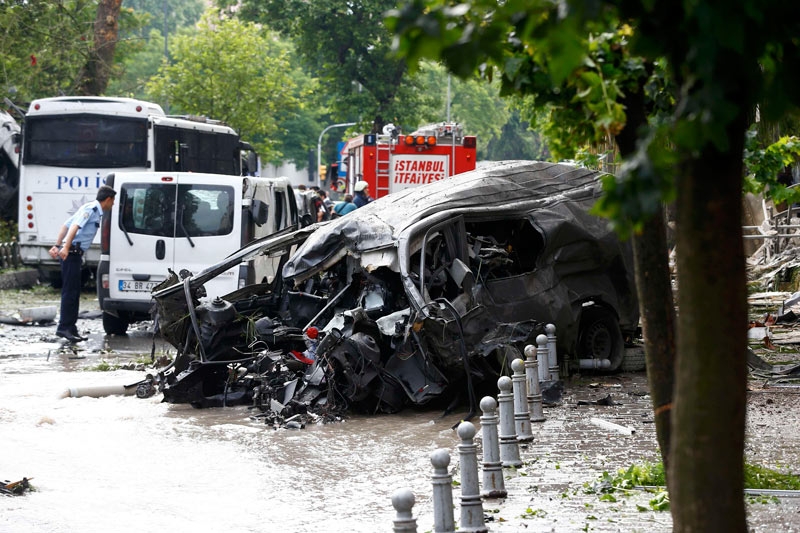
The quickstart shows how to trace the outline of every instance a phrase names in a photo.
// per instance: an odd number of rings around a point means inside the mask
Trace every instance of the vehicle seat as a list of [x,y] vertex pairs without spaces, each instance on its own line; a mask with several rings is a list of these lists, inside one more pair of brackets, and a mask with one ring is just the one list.
[[219,217],[215,217],[213,213],[209,202],[200,200],[197,210],[194,217],[197,228],[202,233],[207,233],[214,234],[219,232]]

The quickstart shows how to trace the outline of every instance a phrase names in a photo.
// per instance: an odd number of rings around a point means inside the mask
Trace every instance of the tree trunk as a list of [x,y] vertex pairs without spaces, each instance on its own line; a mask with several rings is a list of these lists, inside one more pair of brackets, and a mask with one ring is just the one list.
[[[672,406],[675,365],[675,309],[670,274],[664,210],[661,209],[644,224],[642,232],[633,238],[636,282],[645,349],[645,358],[649,385],[653,406],[657,440],[665,470],[669,479],[669,455],[671,435],[670,412]],[[626,127],[615,137],[623,160],[632,157],[636,151],[638,130],[647,124],[644,97],[644,83],[648,80],[642,77],[638,90],[629,90],[623,102],[627,111]]]
[[94,42],[87,62],[82,69],[77,83],[76,94],[81,95],[100,95],[104,93],[107,87],[113,63],[115,47],[118,40],[118,21],[122,0],[99,0],[94,26]]
[[672,439],[670,451],[670,496],[674,531],[698,532],[721,531],[733,533],[746,531],[743,489],[743,468],[746,397],[746,335],[747,313],[745,266],[741,224],[742,154],[745,119],[740,115],[727,126],[726,134],[730,147],[720,152],[710,143],[705,144],[699,155],[690,156],[677,179],[678,329],[675,394],[672,415]]
[[671,436],[671,428],[670,419],[673,397],[675,366],[675,310],[670,276],[664,212],[661,210],[645,223],[642,233],[634,236],[633,244],[636,269],[636,281],[645,348],[645,356],[648,380],[653,407],[657,439],[669,486],[669,455]]

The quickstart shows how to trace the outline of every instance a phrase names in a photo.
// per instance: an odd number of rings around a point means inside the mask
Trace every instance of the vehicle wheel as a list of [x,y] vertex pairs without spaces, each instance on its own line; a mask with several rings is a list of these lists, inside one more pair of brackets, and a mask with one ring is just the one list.
[[85,268],[81,270],[81,287],[86,287],[90,279],[92,279],[92,273],[91,269]]
[[613,312],[606,308],[596,306],[587,308],[583,311],[579,335],[579,357],[583,359],[608,359],[611,365],[604,370],[614,371],[620,368],[624,355],[624,343],[617,318]]
[[45,270],[39,269],[39,279],[44,283],[48,283],[52,288],[57,289],[62,289],[62,281],[61,276],[59,270]]
[[103,312],[102,317],[104,330],[107,335],[125,335],[129,324],[126,319],[116,316],[106,312]]

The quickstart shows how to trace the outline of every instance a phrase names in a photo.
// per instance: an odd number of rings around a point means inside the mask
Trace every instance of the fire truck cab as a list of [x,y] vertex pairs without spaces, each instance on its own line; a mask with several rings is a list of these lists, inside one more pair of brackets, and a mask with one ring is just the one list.
[[443,122],[425,126],[410,134],[404,135],[392,124],[385,125],[382,134],[369,133],[350,139],[343,147],[341,154],[347,169],[345,182],[338,185],[339,192],[352,192],[355,182],[362,180],[367,182],[372,196],[378,199],[390,193],[436,181],[452,175],[474,170],[476,165],[476,136],[463,136],[462,127],[459,123]]

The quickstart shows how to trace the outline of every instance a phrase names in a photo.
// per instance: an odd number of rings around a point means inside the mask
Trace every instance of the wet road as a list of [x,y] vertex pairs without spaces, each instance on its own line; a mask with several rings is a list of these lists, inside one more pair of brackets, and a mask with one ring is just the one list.
[[[74,351],[54,335],[55,326],[0,324],[0,478],[14,480],[32,476],[36,491],[17,498],[0,498],[0,532],[138,532],[143,530],[259,532],[388,532],[392,530],[391,494],[400,487],[410,487],[417,497],[414,511],[420,531],[432,531],[430,452],[441,447],[453,450],[450,470],[458,480],[457,437],[451,428],[464,412],[442,419],[439,412],[406,412],[398,415],[350,418],[342,423],[310,426],[303,430],[274,430],[250,419],[246,407],[202,410],[160,403],[160,395],[143,400],[132,396],[60,398],[68,387],[129,384],[143,379],[146,370],[87,371],[105,361],[112,367],[149,357],[154,343],[146,322],[126,337],[105,337],[92,294],[84,294],[79,330],[90,337]],[[525,466],[505,473],[509,499],[484,502],[490,531],[671,531],[670,513],[637,510],[637,504],[648,510],[649,494],[635,492],[608,503],[586,490],[602,473],[658,457],[644,374],[625,374],[601,379],[574,379],[568,383],[563,406],[545,409],[546,422],[534,426],[535,440],[521,452]],[[768,466],[798,465],[800,421],[792,398],[769,391],[752,396],[748,433],[748,457]],[[748,503],[751,530],[763,532],[800,530],[800,502],[788,498],[779,504]],[[23,306],[57,305],[57,293],[41,289],[34,291],[0,291],[5,314]],[[610,432],[588,422],[594,416],[635,428],[633,436]],[[593,401],[611,395],[619,406],[577,405],[579,400]],[[155,355],[170,355],[170,347],[156,341]]]

